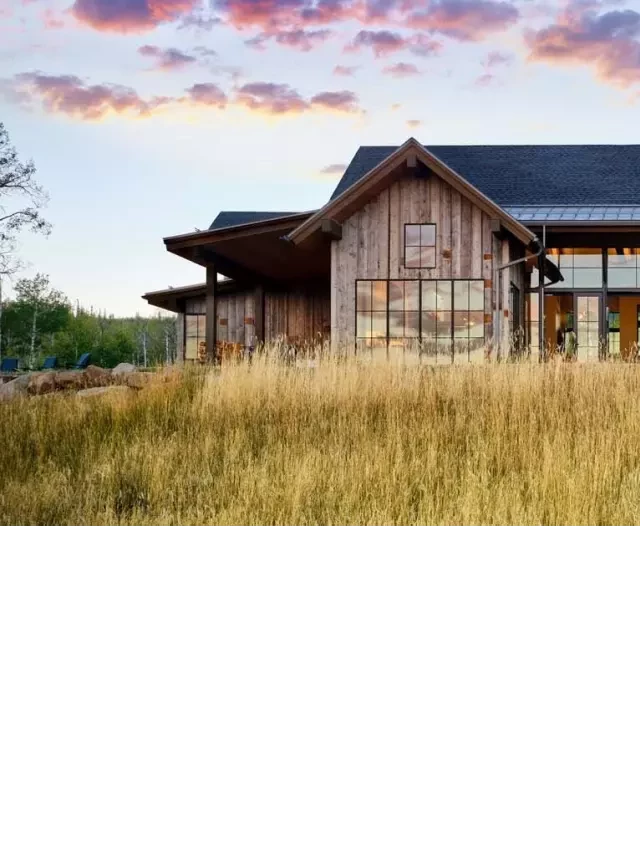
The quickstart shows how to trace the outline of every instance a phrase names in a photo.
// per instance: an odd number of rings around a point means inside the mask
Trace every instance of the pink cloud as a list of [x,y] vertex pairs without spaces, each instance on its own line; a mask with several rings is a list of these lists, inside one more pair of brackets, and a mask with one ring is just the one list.
[[530,51],[529,56],[530,61],[561,65],[581,65],[593,68],[597,77],[605,82],[624,88],[640,83],[640,13],[630,9],[600,13],[596,3],[582,3],[575,0],[561,10],[553,24],[537,31],[527,31],[525,39]]
[[17,102],[25,104],[40,102],[46,111],[65,115],[86,120],[99,120],[110,114],[128,114],[143,117],[150,115],[159,108],[169,103],[172,99],[164,97],[141,98],[133,88],[108,84],[88,85],[80,78],[74,75],[51,75],[38,72],[17,74],[11,80],[3,82],[3,92]]
[[420,73],[418,68],[414,64],[408,63],[400,62],[390,66],[388,66],[383,69],[384,74],[398,78],[402,78],[417,75]]
[[365,48],[371,48],[376,58],[383,58],[396,52],[405,50],[420,56],[430,56],[438,53],[442,47],[441,43],[431,39],[423,34],[417,34],[406,36],[387,30],[361,30],[345,48],[345,52],[351,53],[360,51]]
[[145,45],[138,48],[138,53],[145,58],[150,58],[154,60],[154,68],[158,70],[180,70],[191,65],[198,62],[197,58],[178,49],[174,48],[161,48],[150,45]]

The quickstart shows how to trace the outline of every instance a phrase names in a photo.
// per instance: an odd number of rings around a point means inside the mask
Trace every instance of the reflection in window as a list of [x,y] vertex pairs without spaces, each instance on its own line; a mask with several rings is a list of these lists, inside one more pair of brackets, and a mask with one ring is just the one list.
[[608,311],[608,353],[611,355],[620,355],[620,311]]
[[[560,270],[565,281],[549,286],[547,281],[545,285],[555,288],[594,289],[601,288],[603,280],[603,250],[598,248],[549,248],[546,255]],[[538,287],[539,271],[534,270],[532,286]]]
[[579,361],[592,361],[599,359],[599,310],[600,298],[596,296],[576,296],[577,318],[577,355]]
[[436,224],[405,224],[404,263],[405,268],[419,269],[432,268],[436,267]]
[[206,315],[202,314],[185,314],[185,338],[184,357],[186,361],[206,361],[206,356],[205,327],[206,327]]
[[638,254],[640,250],[633,248],[610,248],[608,251],[608,289],[635,289],[638,285]]
[[484,360],[485,331],[484,324],[484,280],[402,281],[394,280],[389,282],[361,281],[356,282],[356,325],[358,350],[387,347],[418,348],[427,363],[480,362]]

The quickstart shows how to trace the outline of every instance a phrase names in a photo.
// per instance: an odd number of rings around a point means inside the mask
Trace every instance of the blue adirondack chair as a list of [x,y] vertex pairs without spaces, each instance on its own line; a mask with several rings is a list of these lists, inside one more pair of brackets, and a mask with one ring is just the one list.
[[75,369],[85,369],[89,365],[91,358],[91,353],[85,353],[80,356],[75,366]]
[[0,365],[0,372],[5,373],[12,373],[18,371],[18,365],[19,361],[18,358],[4,357]]
[[52,370],[56,368],[58,360],[56,356],[51,356],[44,359],[43,370]]

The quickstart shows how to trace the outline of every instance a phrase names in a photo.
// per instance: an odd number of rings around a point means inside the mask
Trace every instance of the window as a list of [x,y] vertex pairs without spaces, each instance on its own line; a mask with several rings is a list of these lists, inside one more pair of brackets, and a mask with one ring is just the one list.
[[610,248],[608,251],[608,289],[623,289],[636,288],[638,275],[637,263],[639,250],[634,248]]
[[184,359],[190,361],[202,361],[206,360],[206,348],[205,337],[206,315],[202,314],[185,314],[185,336]]
[[404,264],[405,268],[417,269],[434,268],[436,264],[436,224],[405,224]]
[[538,356],[540,351],[539,342],[539,293],[535,292],[528,292],[526,295],[526,318],[527,344],[532,355]]
[[608,351],[610,355],[620,355],[620,315],[619,311],[608,311]]
[[485,329],[484,324],[485,290],[483,280],[441,281],[394,280],[390,281],[356,281],[356,329],[358,350],[386,349],[390,347],[413,348],[420,351],[423,361],[428,363],[479,362],[484,361]]
[[[565,280],[554,285],[545,285],[553,288],[586,289],[598,289],[602,287],[603,281],[603,253],[601,248],[552,248],[547,250],[547,257],[558,266]],[[539,274],[537,270],[533,274],[532,286],[537,287]]]
[[593,361],[599,359],[599,320],[598,320],[600,300],[599,296],[583,296],[577,295],[576,300],[577,351],[578,361]]

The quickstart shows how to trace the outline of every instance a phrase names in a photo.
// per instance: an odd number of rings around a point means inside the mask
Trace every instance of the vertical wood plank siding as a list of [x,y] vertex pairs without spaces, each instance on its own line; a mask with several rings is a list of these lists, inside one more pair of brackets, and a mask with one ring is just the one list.
[[[494,241],[490,217],[438,177],[433,175],[427,179],[408,178],[397,181],[350,217],[343,225],[343,239],[333,242],[331,249],[331,345],[340,350],[355,344],[355,283],[357,279],[476,279],[485,281],[487,340],[492,336],[492,309],[495,305],[494,271],[503,258],[501,241]],[[436,266],[432,269],[405,269],[404,264],[404,226],[409,223],[436,223]]]

